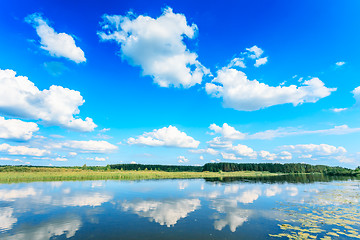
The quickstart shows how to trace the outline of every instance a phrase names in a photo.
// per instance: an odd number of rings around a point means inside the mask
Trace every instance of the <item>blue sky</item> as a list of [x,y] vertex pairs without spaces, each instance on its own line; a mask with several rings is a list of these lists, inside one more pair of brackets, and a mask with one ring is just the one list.
[[360,35],[357,31],[360,24],[358,13],[360,3],[353,1],[344,2],[338,1],[223,1],[211,4],[200,1],[34,1],[4,0],[0,9],[0,164],[63,165],[103,165],[116,163],[199,164],[210,162],[299,162],[357,167],[360,163],[359,139],[360,135],[360,92],[359,49]]

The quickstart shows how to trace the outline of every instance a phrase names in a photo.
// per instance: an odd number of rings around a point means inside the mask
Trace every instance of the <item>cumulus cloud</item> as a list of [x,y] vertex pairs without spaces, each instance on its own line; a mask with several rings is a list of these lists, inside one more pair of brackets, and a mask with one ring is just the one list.
[[179,163],[188,163],[189,162],[189,158],[188,160],[185,156],[181,156],[177,157]]
[[162,87],[167,87],[171,86],[188,88],[196,84],[201,84],[204,75],[210,74],[210,71],[203,66],[197,59],[197,54],[190,51],[182,40],[185,38],[191,39],[196,36],[197,28],[196,24],[188,25],[184,14],[173,13],[172,9],[168,7],[163,10],[163,14],[157,19],[141,15],[137,17],[130,13],[126,16],[116,15],[103,15],[102,30],[98,34],[103,41],[113,40],[121,46],[121,57],[133,66],[140,66],[142,69],[142,74],[152,77],[155,83]]
[[359,106],[360,104],[360,86],[356,88],[352,91],[354,97],[356,101],[356,106]]
[[247,146],[242,144],[234,145],[230,142],[227,142],[226,145],[220,143],[219,145],[215,146],[214,146],[214,142],[218,141],[213,139],[218,139],[216,138],[212,139],[214,140],[207,142],[214,147],[216,147],[220,150],[216,151],[216,155],[220,153],[224,160],[240,160],[244,158],[256,159],[257,157],[257,152],[255,151],[251,148]]
[[210,147],[215,148],[228,148],[232,147],[232,142],[229,140],[225,140],[220,137],[216,137],[211,140],[206,143],[208,143]]
[[132,138],[132,137],[127,140],[128,144],[134,144],[150,146],[156,147],[159,146],[173,147],[188,148],[197,148],[200,142],[189,136],[184,132],[179,131],[175,126],[171,126],[167,127],[164,127],[160,129],[156,129],[151,132],[146,132],[142,135],[136,138]]
[[223,138],[233,140],[238,140],[243,139],[247,136],[245,134],[238,131],[233,127],[229,125],[226,123],[224,123],[222,127],[219,126],[215,124],[211,124],[209,127],[209,129],[215,131],[213,132],[221,134]]
[[346,64],[346,62],[342,61],[338,61],[340,62],[336,62],[336,66],[338,66],[338,67],[342,66]]
[[268,161],[279,160],[292,160],[293,156],[292,153],[291,153],[287,151],[283,151],[279,153],[271,153],[267,151],[262,150],[258,152],[259,156],[264,160],[270,160]]
[[328,96],[337,88],[327,88],[319,78],[313,78],[303,82],[302,86],[297,86],[293,85],[289,86],[281,86],[273,87],[255,80],[249,80],[244,72],[231,68],[223,68],[217,72],[217,77],[213,79],[211,83],[206,83],[205,89],[208,94],[217,98],[222,98],[224,107],[233,108],[240,111],[253,111],[280,104],[290,103],[296,106],[303,103],[315,103],[320,99]]
[[63,148],[73,150],[84,153],[108,153],[114,151],[118,149],[118,147],[106,141],[97,141],[93,140],[83,141],[78,141],[70,140],[68,141],[62,142],[50,145],[49,148]]
[[262,58],[256,59],[256,61],[254,65],[256,67],[258,67],[267,63],[268,59],[268,57],[264,57]]
[[4,152],[10,155],[14,155],[33,156],[37,156],[37,157],[46,155],[51,153],[47,150],[40,149],[36,148],[32,148],[24,146],[12,146],[8,144],[4,143],[2,144],[0,144],[0,152]]
[[49,26],[47,20],[43,18],[40,14],[35,13],[28,16],[25,20],[35,28],[37,33],[40,38],[41,48],[49,52],[51,56],[58,57],[63,57],[73,61],[77,63],[85,62],[86,60],[84,53],[80,48],[76,46],[75,41],[73,37],[65,33],[57,33],[53,28]]
[[232,153],[221,152],[221,154],[223,158],[223,159],[228,160],[237,160],[240,158],[236,157],[236,155]]
[[52,85],[49,89],[40,91],[26,76],[16,76],[16,72],[12,70],[0,70],[0,113],[11,116],[28,119],[41,120],[45,123],[51,125],[55,125],[72,130],[81,131],[93,131],[96,126],[92,119],[88,117],[84,120],[73,117],[80,112],[78,107],[82,105],[85,101],[78,91],[68,89],[61,86]]
[[271,161],[276,159],[277,157],[277,155],[273,153],[271,153],[267,151],[262,150],[260,151],[259,152],[259,156],[266,160],[270,160]]
[[246,49],[248,52],[248,56],[249,58],[256,59],[260,58],[260,57],[263,53],[264,51],[260,48],[255,45],[254,46],[250,48],[246,48]]
[[77,156],[77,153],[75,152],[69,152],[69,154],[68,152],[69,156]]
[[225,123],[222,128],[214,124],[209,127],[216,132],[214,133],[219,133],[222,135],[222,139],[237,140],[257,139],[264,140],[268,140],[281,137],[286,137],[291,136],[311,134],[334,135],[341,135],[359,132],[360,128],[353,128],[346,125],[335,126],[331,128],[326,129],[312,130],[304,130],[302,129],[289,127],[285,128],[272,129],[264,131],[251,134],[247,133],[243,133],[239,131]]
[[245,145],[239,144],[235,146],[232,146],[230,149],[230,150],[235,152],[236,155],[240,157],[247,157],[255,159],[257,156],[257,152],[255,151],[251,148]]
[[297,153],[311,153],[324,156],[336,154],[342,154],[347,152],[345,148],[340,146],[341,147],[338,147],[326,144],[318,144],[320,145],[312,144],[301,144],[297,145],[288,145],[282,146],[282,148]]
[[4,139],[21,140],[28,140],[32,138],[33,133],[39,130],[38,126],[36,123],[30,122],[26,122],[16,119],[7,119],[7,121],[4,117],[0,117],[0,138]]
[[334,108],[330,110],[332,110],[332,111],[337,113],[340,112],[345,111],[349,108]]
[[217,155],[219,152],[216,150],[212,148],[209,148],[205,149],[199,149],[193,150],[195,149],[188,150],[193,153],[203,154],[205,153],[213,155]]
[[291,153],[287,151],[283,151],[281,152],[276,156],[281,160],[291,160],[293,158],[292,153]]
[[246,68],[246,66],[244,62],[244,58],[233,58],[230,62],[227,67],[229,68],[233,67],[237,67]]
[[97,157],[93,158],[87,157],[89,158],[85,158],[88,160],[99,161],[105,161],[109,158],[108,157],[104,158],[106,157]]

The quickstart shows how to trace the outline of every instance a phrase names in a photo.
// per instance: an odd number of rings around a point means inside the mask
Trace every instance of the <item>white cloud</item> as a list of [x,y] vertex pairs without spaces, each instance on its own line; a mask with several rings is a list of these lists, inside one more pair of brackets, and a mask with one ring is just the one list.
[[210,147],[215,148],[228,148],[232,146],[232,142],[228,140],[224,140],[220,137],[216,137],[211,140],[206,143],[208,143]]
[[223,103],[224,107],[233,108],[240,111],[253,111],[280,104],[291,103],[295,106],[308,102],[315,103],[320,99],[328,96],[337,88],[327,88],[319,78],[313,78],[303,82],[301,86],[297,86],[293,85],[289,86],[281,86],[273,87],[255,80],[249,80],[244,72],[231,68],[223,68],[217,72],[217,77],[213,79],[211,83],[206,83],[205,89],[208,94],[218,98],[223,98]]
[[264,58],[256,59],[256,61],[254,65],[256,67],[258,67],[267,63],[268,59],[268,57],[262,57]]
[[354,105],[359,106],[360,104],[360,86],[356,88],[352,91],[354,97],[356,101],[356,104]]
[[251,148],[245,145],[239,144],[235,146],[230,147],[232,148],[230,149],[235,152],[237,156],[244,157],[255,158],[257,157],[257,153]]
[[99,131],[99,132],[103,133],[111,130],[109,129],[111,128],[104,128]]
[[106,158],[102,157],[95,157],[94,160],[97,161],[106,161]]
[[87,159],[86,157],[86,160],[101,161],[105,161],[109,158],[107,157],[98,157],[92,158],[88,157]]
[[69,152],[69,154],[68,152],[69,156],[77,156],[77,153],[75,152]]
[[80,48],[76,46],[75,41],[73,37],[65,33],[57,33],[54,29],[50,27],[45,19],[43,19],[41,15],[37,13],[28,16],[25,20],[29,23],[35,28],[37,33],[40,38],[41,42],[41,48],[49,52],[51,56],[60,57],[64,57],[77,63],[85,62],[86,60],[84,53]]
[[29,119],[40,120],[49,125],[57,125],[69,129],[79,131],[93,131],[96,126],[91,118],[86,117],[85,121],[79,118],[75,118],[74,115],[76,115],[80,112],[78,108],[80,106],[85,102],[80,94],[80,92],[59,86],[53,85],[47,90],[40,91],[26,76],[16,76],[16,72],[12,70],[0,70],[0,113],[11,116]]
[[246,66],[244,62],[244,58],[235,58],[231,60],[227,67],[229,68],[233,67],[237,67],[246,68]]
[[222,127],[218,126],[215,124],[211,124],[209,127],[210,130],[212,130],[216,133],[217,133],[221,134],[223,138],[233,140],[238,140],[245,139],[246,135],[245,134],[238,131],[233,127],[229,125],[226,123],[224,123]]
[[281,149],[287,150],[287,151],[303,155],[306,154],[310,154],[318,156],[323,156],[340,155],[344,154],[347,152],[345,148],[340,146],[341,147],[338,147],[326,144],[318,144],[320,145],[312,144],[301,144],[297,145],[286,145],[281,147]]
[[180,218],[185,218],[189,213],[194,211],[201,206],[199,199],[177,199],[173,200],[164,200],[160,201],[154,200],[143,200],[130,202],[126,202],[122,203],[123,211],[131,211],[139,216],[148,218],[152,221],[159,223],[161,225],[165,225],[168,227],[174,226]]
[[267,140],[280,137],[283,137],[299,135],[313,134],[334,135],[341,135],[353,133],[358,132],[360,131],[360,128],[352,128],[346,125],[342,125],[338,126],[334,126],[333,128],[316,130],[304,130],[296,128],[280,128],[273,130],[267,130],[262,132],[258,132],[253,134],[246,134],[246,139],[258,139]]
[[177,157],[179,163],[188,163],[189,162],[189,158],[188,160],[185,156],[181,156]]
[[340,112],[345,111],[349,108],[334,108],[330,110],[332,110],[332,111],[337,113]]
[[262,150],[259,152],[259,156],[266,160],[271,160],[271,161],[276,159],[277,157],[277,155],[273,153],[271,153],[267,151]]
[[152,77],[155,83],[162,87],[168,87],[172,85],[176,87],[182,86],[185,88],[201,83],[204,75],[210,74],[210,71],[203,66],[197,59],[197,54],[189,51],[183,40],[185,38],[193,39],[196,35],[197,27],[194,23],[190,27],[187,23],[186,18],[183,14],[175,14],[171,8],[168,7],[163,10],[163,14],[159,17],[155,19],[148,16],[141,15],[136,17],[130,13],[126,16],[116,15],[111,16],[107,15],[103,15],[102,32],[97,33],[103,41],[113,40],[121,46],[121,53],[122,59],[126,60],[131,66],[140,66],[143,71],[143,75],[147,75]]
[[350,158],[344,155],[339,155],[341,156],[334,156],[333,158],[338,161],[342,163],[355,163],[355,159],[354,158]]
[[336,62],[336,64],[338,67],[342,66],[346,64],[346,62],[342,61],[338,61],[340,62]]
[[108,153],[118,149],[118,147],[106,141],[101,141],[89,140],[87,141],[68,141],[55,144],[48,146],[51,148],[63,148],[76,150],[83,153]]
[[202,155],[198,158],[201,160],[204,160],[204,157]]
[[179,131],[175,126],[170,126],[168,127],[164,127],[160,129],[156,129],[151,132],[146,132],[142,135],[136,138],[132,138],[132,137],[128,139],[128,144],[136,144],[150,146],[154,146],[152,147],[159,146],[175,147],[186,148],[197,148],[200,142],[189,136],[184,132]]
[[36,123],[30,122],[26,122],[16,119],[7,119],[7,121],[4,117],[0,117],[0,138],[4,139],[23,140],[28,140],[32,138],[33,133],[39,130],[38,126]]
[[237,160],[240,159],[235,156],[235,154],[231,153],[230,153],[221,152],[221,154],[223,158],[223,159],[228,160]]
[[201,154],[205,153],[213,155],[217,155],[219,152],[216,150],[212,148],[206,148],[208,149],[203,149],[189,150],[190,152],[195,153]]
[[60,161],[61,162],[68,161],[68,159],[63,157],[58,157],[52,160],[56,161]]
[[14,155],[33,156],[43,156],[50,153],[49,151],[36,148],[31,148],[24,146],[12,146],[8,144],[4,143],[2,144],[0,144],[0,152],[4,152],[10,155]]
[[255,45],[254,46],[250,48],[246,48],[246,49],[249,53],[249,58],[256,59],[261,58],[259,57],[263,54],[263,50]]
[[272,153],[263,150],[258,152],[259,156],[263,158],[265,160],[271,160],[269,161],[278,160],[291,160],[293,157],[291,153],[287,151],[283,151],[279,153]]
[[281,152],[276,156],[281,160],[291,160],[293,157],[291,153],[287,151],[283,151]]

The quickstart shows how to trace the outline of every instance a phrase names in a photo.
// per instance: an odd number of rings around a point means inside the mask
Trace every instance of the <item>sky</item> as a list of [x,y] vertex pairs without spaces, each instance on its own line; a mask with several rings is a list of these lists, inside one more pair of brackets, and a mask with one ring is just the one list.
[[27,165],[60,166],[102,165],[122,163],[202,165],[211,162],[260,163],[298,163],[321,164],[354,168],[360,165],[360,50],[359,17],[360,2],[356,1],[220,1],[209,2],[199,1],[73,1],[67,0],[41,1],[5,0],[1,2],[0,13],[0,165]]

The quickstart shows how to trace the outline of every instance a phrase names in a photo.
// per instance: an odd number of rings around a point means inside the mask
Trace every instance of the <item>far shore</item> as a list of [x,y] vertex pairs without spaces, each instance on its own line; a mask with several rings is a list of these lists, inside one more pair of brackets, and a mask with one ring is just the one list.
[[68,181],[91,180],[134,180],[157,179],[183,179],[206,178],[240,177],[254,178],[261,177],[267,177],[285,175],[284,173],[273,173],[262,171],[248,171],[226,172],[171,172],[152,170],[109,170],[105,171],[99,170],[98,171],[94,170],[72,169],[66,168],[46,168],[42,168],[32,169],[32,171],[26,171],[22,172],[16,171],[0,172],[0,183],[24,182],[47,181]]

